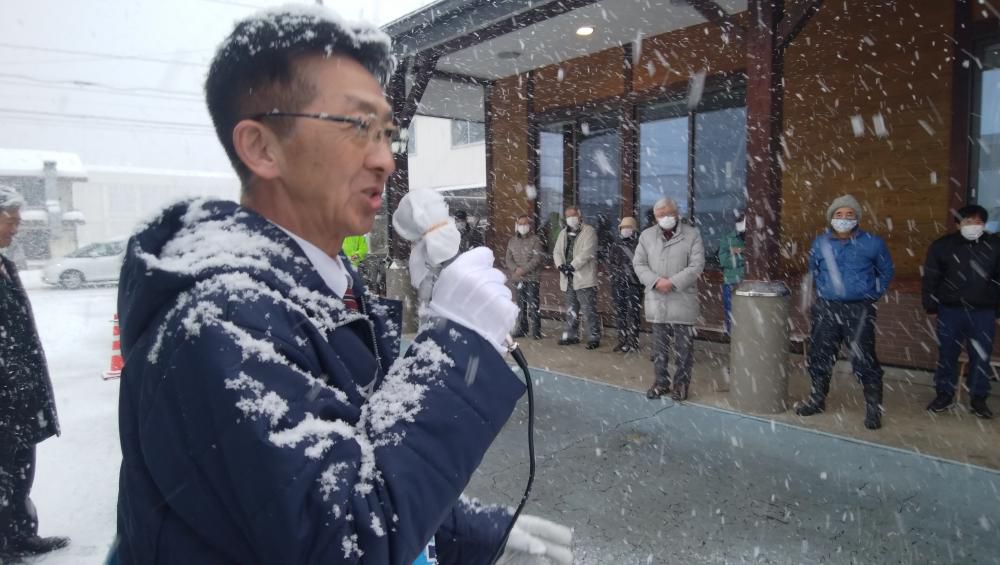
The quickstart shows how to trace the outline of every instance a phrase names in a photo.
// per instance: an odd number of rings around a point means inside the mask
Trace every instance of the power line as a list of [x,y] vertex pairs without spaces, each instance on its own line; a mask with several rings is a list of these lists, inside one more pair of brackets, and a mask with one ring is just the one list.
[[146,87],[120,87],[99,82],[86,80],[60,79],[43,79],[27,75],[12,73],[0,73],[0,78],[7,78],[30,82],[30,84],[8,82],[8,84],[20,84],[24,86],[37,86],[53,88],[60,88],[74,90],[85,90],[90,88],[107,90],[116,94],[136,96],[143,96],[168,95],[163,97],[181,100],[203,101],[203,96],[200,92],[178,91]]
[[106,116],[91,114],[81,114],[39,111],[10,108],[0,108],[0,114],[7,114],[16,117],[31,117],[67,119],[89,121],[102,121],[110,123],[125,124],[140,126],[151,126],[196,129],[213,129],[211,125],[193,122],[183,122],[151,120],[136,118],[128,118],[113,116]]
[[204,1],[212,3],[242,7],[256,9],[260,9],[261,6],[232,1],[230,0],[204,0]]
[[174,65],[189,66],[201,68],[208,67],[207,63],[202,63],[173,59],[167,59],[135,55],[127,55],[86,51],[41,47],[35,46],[4,43],[0,42],[0,47],[40,52],[96,57],[104,59],[125,60]]

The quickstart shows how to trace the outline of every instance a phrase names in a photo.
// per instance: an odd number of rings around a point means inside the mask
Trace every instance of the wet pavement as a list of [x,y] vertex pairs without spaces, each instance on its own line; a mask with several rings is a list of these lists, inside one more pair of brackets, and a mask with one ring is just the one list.
[[[958,463],[715,408],[665,400],[647,401],[642,393],[534,369],[537,400],[536,443],[538,467],[534,489],[526,511],[575,527],[577,564],[821,564],[929,564],[1000,564],[1000,473],[981,467]],[[523,400],[469,486],[468,493],[487,502],[517,504],[527,478],[526,404]]]

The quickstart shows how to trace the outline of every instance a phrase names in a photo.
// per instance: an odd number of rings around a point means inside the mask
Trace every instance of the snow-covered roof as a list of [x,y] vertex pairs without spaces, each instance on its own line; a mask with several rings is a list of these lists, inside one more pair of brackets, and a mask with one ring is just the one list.
[[41,209],[22,209],[20,213],[20,217],[23,222],[48,222],[48,211]]
[[66,222],[74,222],[85,223],[85,216],[83,212],[75,210],[64,213],[62,216],[62,220]]
[[134,175],[157,176],[182,177],[210,178],[229,179],[238,182],[238,178],[233,171],[224,172],[178,169],[169,169],[149,168],[118,166],[89,166],[88,171],[93,175]]
[[0,177],[7,176],[35,176],[39,177],[43,175],[45,161],[54,161],[56,165],[57,177],[64,178],[86,180],[87,174],[80,157],[75,153],[40,150],[12,149],[0,148]]

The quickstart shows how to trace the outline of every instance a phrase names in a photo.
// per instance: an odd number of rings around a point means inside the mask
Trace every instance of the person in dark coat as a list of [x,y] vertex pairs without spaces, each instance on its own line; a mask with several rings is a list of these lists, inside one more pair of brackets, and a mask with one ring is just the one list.
[[469,224],[467,211],[463,210],[457,210],[454,215],[455,224],[461,235],[459,251],[464,252],[474,248],[485,245],[482,231],[476,227]]
[[[46,361],[28,298],[13,261],[0,254],[0,559],[42,554],[66,546],[69,542],[68,537],[38,537],[38,519],[30,496],[35,470],[36,444],[60,433],[53,392]],[[13,188],[0,184],[0,248],[7,248],[18,230],[23,199]]]
[[937,317],[937,334],[939,345],[939,356],[935,377],[936,396],[926,408],[932,412],[943,412],[953,404],[958,380],[958,359],[963,345],[970,360],[968,381],[971,412],[977,416],[987,419],[993,416],[986,402],[990,392],[991,361],[997,316],[1000,311],[1000,236],[985,232],[988,215],[985,209],[976,204],[958,209],[956,218],[959,230],[935,240],[928,249],[922,280],[923,307],[928,314]]
[[[503,535],[511,517],[505,509],[475,505],[460,496],[488,448],[509,417],[525,388],[503,359],[501,342],[518,314],[490,250],[482,248],[460,255],[440,273],[429,307],[433,317],[399,360],[401,304],[371,296],[341,251],[343,237],[369,232],[381,205],[383,186],[394,169],[391,109],[382,91],[392,67],[388,39],[374,27],[350,27],[321,7],[268,10],[240,22],[215,55],[206,83],[209,114],[243,186],[241,203],[199,200],[172,205],[130,239],[120,278],[118,299],[125,363],[118,409],[122,456],[118,508],[118,542],[114,557],[122,564],[407,564],[427,562],[452,565],[488,563],[495,554],[523,554],[524,536],[512,536],[504,552]],[[535,522],[514,524],[534,542]]]
[[619,225],[619,239],[612,244],[609,251],[611,268],[612,291],[618,334],[618,343],[612,350],[624,352],[639,351],[638,337],[640,322],[640,307],[643,296],[643,287],[638,278],[632,265],[639,236],[637,221],[630,216],[622,219]]

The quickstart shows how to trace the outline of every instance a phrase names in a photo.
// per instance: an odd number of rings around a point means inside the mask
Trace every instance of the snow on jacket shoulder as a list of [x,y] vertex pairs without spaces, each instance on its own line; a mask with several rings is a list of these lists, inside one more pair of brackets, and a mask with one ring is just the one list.
[[[257,214],[231,203],[198,201],[172,206],[130,241],[118,292],[125,362],[120,397],[120,431],[123,453],[118,508],[119,562],[174,564],[368,563],[409,565],[434,535],[441,564],[484,563],[495,550],[506,524],[501,513],[475,513],[456,501],[524,389],[495,349],[471,330],[445,321],[420,333],[406,355],[394,362],[399,344],[398,306],[367,294],[355,273],[353,287],[362,311],[350,311],[326,286],[293,240]],[[478,378],[466,379],[469,366],[477,366]]]
[[857,228],[849,239],[837,239],[829,230],[815,237],[810,251],[809,260],[810,271],[814,278],[816,290],[820,298],[837,302],[876,301],[884,295],[894,275],[894,266],[888,249],[882,238]]

